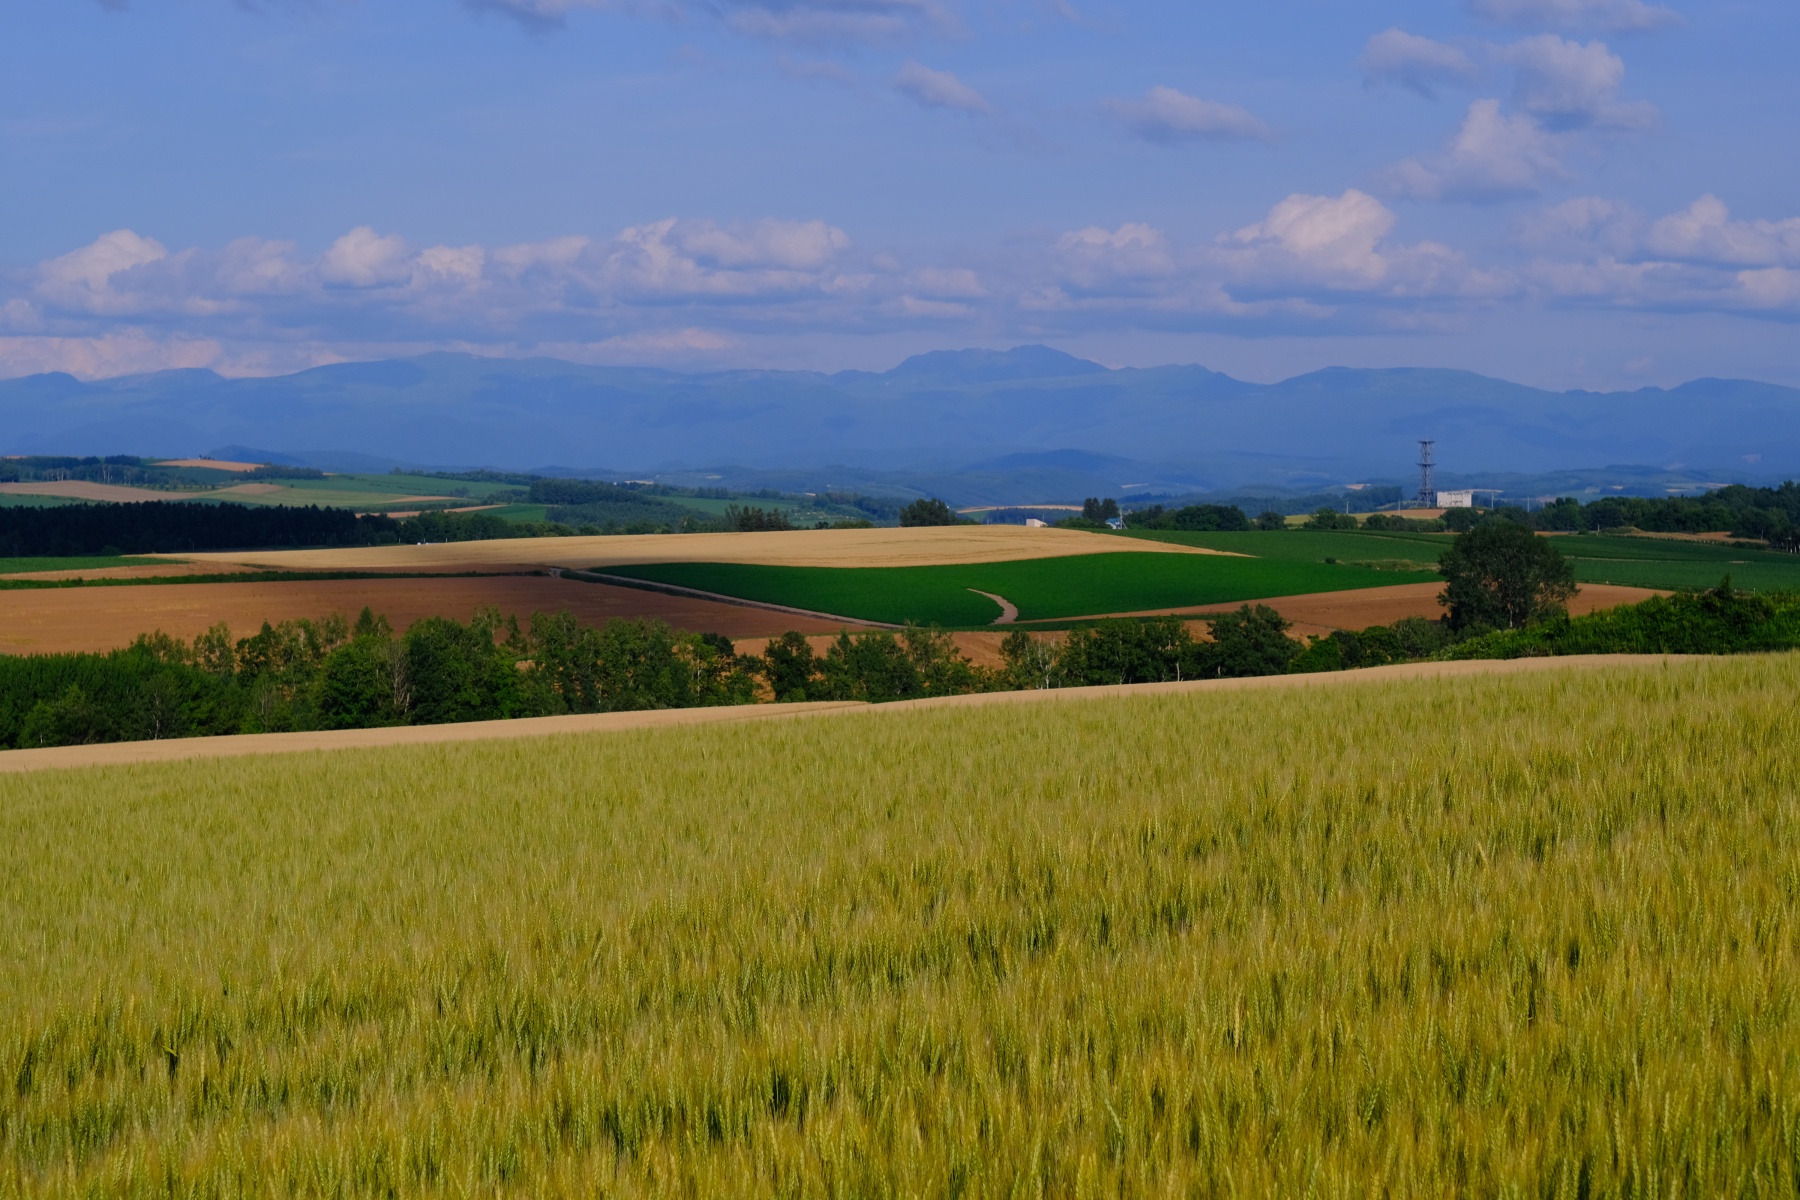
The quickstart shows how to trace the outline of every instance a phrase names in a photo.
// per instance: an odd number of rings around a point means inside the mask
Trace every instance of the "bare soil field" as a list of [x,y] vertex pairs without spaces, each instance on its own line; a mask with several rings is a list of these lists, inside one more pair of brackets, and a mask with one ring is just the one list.
[[129,645],[138,635],[159,630],[186,641],[222,620],[240,637],[253,634],[262,623],[342,613],[352,619],[365,605],[388,618],[399,631],[426,616],[440,615],[466,621],[479,607],[492,605],[523,620],[535,611],[569,611],[587,624],[622,617],[654,617],[691,632],[715,632],[730,637],[775,635],[790,629],[821,634],[840,628],[833,622],[640,590],[540,576],[496,576],[447,578],[295,581],[0,591],[0,653],[102,652]]
[[995,562],[1112,552],[1154,552],[1220,554],[1225,552],[1052,528],[1036,529],[1019,526],[957,526],[951,527],[503,539],[494,541],[334,549],[186,554],[192,560],[245,563],[268,569],[443,571],[530,569],[549,566],[583,569],[676,562],[721,562],[804,567],[886,567]]
[[1326,687],[1555,671],[1634,671],[1695,659],[1688,655],[1597,655],[1491,661],[1407,664],[1343,672],[950,696],[877,705],[854,702],[828,702],[598,714],[381,729],[247,735],[5,751],[0,753],[0,773],[289,753],[332,751],[554,735],[566,736],[755,719],[784,719],[835,714],[869,716],[931,708],[980,707],[997,704],[1078,702],[1175,693]]
[[[1444,585],[1434,582],[1337,592],[1288,596],[1248,602],[1270,606],[1294,625],[1294,634],[1323,636],[1338,630],[1359,630],[1374,625],[1386,625],[1412,615],[1436,620],[1445,614],[1438,598]],[[1568,606],[1572,616],[1639,602],[1663,593],[1649,589],[1588,583]],[[1114,615],[1118,616],[1191,615],[1236,610],[1238,603]]]
[[75,480],[8,483],[0,484],[0,493],[20,495],[49,496],[100,502],[117,502],[122,503],[187,499],[203,493],[183,493]]
[[[1437,598],[1443,587],[1439,583],[1397,585],[1385,588],[1281,597],[1248,603],[1271,606],[1291,623],[1293,637],[1327,636],[1340,630],[1359,630],[1413,616],[1436,620],[1445,614]],[[1611,585],[1585,585],[1570,606],[1571,615],[1578,616],[1608,608],[1638,603],[1662,592]],[[956,632],[951,636],[961,653],[979,666],[1001,666],[1000,646],[1010,630]],[[1109,615],[1116,617],[1167,615],[1190,616],[1235,610],[1240,604],[1232,603],[1211,606]],[[735,643],[740,654],[760,654],[770,639],[762,636],[737,639]],[[818,654],[828,649],[837,634],[809,635],[808,642]],[[1201,640],[1209,636],[1209,626],[1201,619],[1186,622],[1189,632]],[[1029,626],[1021,626],[1042,640],[1061,641],[1067,634],[1062,631],[1032,631]]]

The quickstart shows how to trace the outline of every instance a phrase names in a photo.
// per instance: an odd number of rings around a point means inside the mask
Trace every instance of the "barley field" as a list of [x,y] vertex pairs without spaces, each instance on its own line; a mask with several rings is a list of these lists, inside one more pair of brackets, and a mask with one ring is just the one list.
[[746,725],[32,774],[0,783],[0,1196],[1793,1196],[1800,1183],[1800,714],[1800,656],[1779,656],[1346,687],[861,713]]

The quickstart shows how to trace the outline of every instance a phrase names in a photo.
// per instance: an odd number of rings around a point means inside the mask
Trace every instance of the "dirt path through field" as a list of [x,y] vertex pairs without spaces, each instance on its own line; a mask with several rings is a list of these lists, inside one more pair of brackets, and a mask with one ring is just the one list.
[[0,774],[52,769],[126,765],[284,753],[351,750],[558,735],[575,735],[751,720],[784,719],[833,714],[868,716],[938,708],[980,707],[998,704],[1063,703],[1201,692],[1328,687],[1580,670],[1644,670],[1684,661],[1706,661],[1695,656],[1621,655],[1445,663],[1421,663],[1333,673],[985,694],[907,701],[884,705],[835,702],[569,716],[390,729],[248,735],[0,752]]
[[1001,596],[970,588],[968,590],[992,601],[1000,607],[1002,613],[991,623],[995,625],[1006,625],[1015,623],[1019,617],[1019,611],[1016,605]]
[[266,621],[322,617],[337,612],[352,618],[366,605],[402,630],[425,616],[442,615],[465,621],[480,607],[492,605],[524,621],[535,611],[569,611],[585,623],[597,624],[618,617],[654,617],[691,632],[715,632],[730,637],[770,636],[794,629],[815,635],[843,628],[843,621],[771,613],[756,608],[543,576],[500,576],[192,584],[0,591],[0,653],[102,652],[128,645],[140,634],[159,630],[187,641],[222,620],[240,637],[252,634]]
[[982,563],[1102,553],[1180,553],[1218,555],[1225,552],[1062,529],[996,525],[944,527],[503,539],[494,541],[313,550],[184,554],[187,559],[253,564],[266,569],[400,571],[443,571],[527,569],[555,566],[583,570],[672,562],[722,562],[788,566],[881,567]]

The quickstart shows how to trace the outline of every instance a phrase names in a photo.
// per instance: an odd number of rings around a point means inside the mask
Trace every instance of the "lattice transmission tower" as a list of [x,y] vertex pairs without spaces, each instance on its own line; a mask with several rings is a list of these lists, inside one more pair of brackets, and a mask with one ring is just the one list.
[[1420,482],[1417,500],[1418,507],[1429,508],[1436,506],[1436,497],[1433,476],[1434,464],[1433,457],[1434,441],[1421,439],[1418,444],[1420,448],[1420,459],[1418,465],[1420,469]]

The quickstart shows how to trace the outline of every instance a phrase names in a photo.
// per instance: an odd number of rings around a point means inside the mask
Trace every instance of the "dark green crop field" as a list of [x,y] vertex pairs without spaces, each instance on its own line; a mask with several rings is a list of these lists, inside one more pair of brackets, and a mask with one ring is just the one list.
[[[1577,579],[1584,583],[1624,585],[1667,590],[1702,589],[1715,586],[1729,573],[1736,587],[1755,591],[1800,590],[1800,556],[1727,544],[1694,542],[1645,537],[1555,536],[1555,545],[1574,561]],[[1361,532],[1293,531],[1222,533],[1136,532],[1129,537],[1230,551],[1274,560],[1322,563],[1328,556],[1344,563],[1434,562],[1455,540],[1452,534]]]
[[1292,530],[1215,533],[1133,531],[1123,535],[1138,539],[1219,550],[1277,561],[1322,563],[1326,558],[1335,558],[1341,563],[1409,561],[1432,563],[1454,542],[1455,534],[1332,532]]
[[1371,570],[1365,567],[1263,558],[1127,552],[980,564],[890,568],[812,568],[713,563],[680,563],[605,569],[605,573],[665,583],[749,599],[870,620],[898,623],[913,621],[955,628],[991,624],[1000,613],[995,604],[974,591],[1001,595],[1019,607],[1021,620],[1046,620],[1354,589],[1437,579],[1430,573]]

